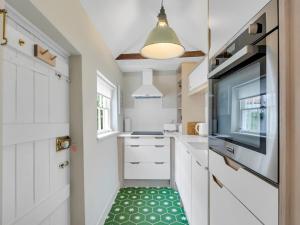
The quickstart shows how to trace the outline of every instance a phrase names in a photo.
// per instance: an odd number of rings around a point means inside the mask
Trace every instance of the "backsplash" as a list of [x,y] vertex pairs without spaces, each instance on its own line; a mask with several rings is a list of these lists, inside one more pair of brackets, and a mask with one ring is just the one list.
[[125,108],[124,112],[125,118],[131,118],[131,126],[132,130],[137,131],[159,131],[163,130],[163,124],[173,122],[171,121],[176,121],[177,115],[176,108],[162,108],[162,99],[136,99],[134,108]]

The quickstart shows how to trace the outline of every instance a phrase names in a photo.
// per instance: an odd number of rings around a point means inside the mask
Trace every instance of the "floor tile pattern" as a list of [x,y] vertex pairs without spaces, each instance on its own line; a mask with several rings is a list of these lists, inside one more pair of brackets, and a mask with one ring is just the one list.
[[180,198],[178,192],[170,188],[131,188],[122,188],[119,192],[116,199],[114,204],[106,220],[105,225],[188,225],[188,223],[182,207],[181,208]]

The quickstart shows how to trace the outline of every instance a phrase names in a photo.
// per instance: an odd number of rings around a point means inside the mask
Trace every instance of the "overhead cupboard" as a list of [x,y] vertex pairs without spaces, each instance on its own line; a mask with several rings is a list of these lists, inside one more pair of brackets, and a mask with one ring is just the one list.
[[208,56],[205,56],[204,60],[190,73],[188,80],[188,87],[189,95],[192,95],[197,93],[208,88]]

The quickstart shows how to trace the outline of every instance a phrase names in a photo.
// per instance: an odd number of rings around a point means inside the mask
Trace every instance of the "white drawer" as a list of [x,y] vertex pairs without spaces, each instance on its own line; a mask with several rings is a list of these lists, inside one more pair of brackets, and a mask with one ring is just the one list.
[[125,162],[170,162],[170,146],[164,145],[158,145],[154,146],[125,146]]
[[140,179],[144,180],[149,179],[169,180],[170,178],[170,164],[168,163],[158,163],[160,164],[152,163],[137,163],[131,162],[133,163],[125,163],[124,167],[124,179]]
[[215,182],[223,182],[220,180],[215,181],[216,177],[210,176],[210,225],[263,225],[248,209],[229,192],[226,188],[219,183]]
[[266,225],[278,225],[278,189],[269,184],[251,173],[242,168],[234,168],[230,166],[231,161],[225,162],[224,157],[210,150],[209,155],[209,166],[210,172],[221,180],[225,187],[227,187],[230,191],[234,195],[253,213]]
[[129,138],[125,138],[125,145],[168,145],[169,147],[170,143],[170,138],[168,137],[127,137]]

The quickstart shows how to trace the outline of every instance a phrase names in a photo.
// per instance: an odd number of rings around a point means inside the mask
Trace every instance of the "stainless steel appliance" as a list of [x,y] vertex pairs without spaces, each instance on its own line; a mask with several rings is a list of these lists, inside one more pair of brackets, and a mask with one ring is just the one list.
[[209,138],[209,145],[210,149],[241,164],[244,168],[256,174],[274,185],[279,184],[278,171],[278,124],[278,109],[279,97],[278,82],[279,78],[278,69],[278,15],[277,0],[272,0],[263,10],[250,21],[248,25],[241,30],[221,51],[210,59],[209,79],[210,101]]

